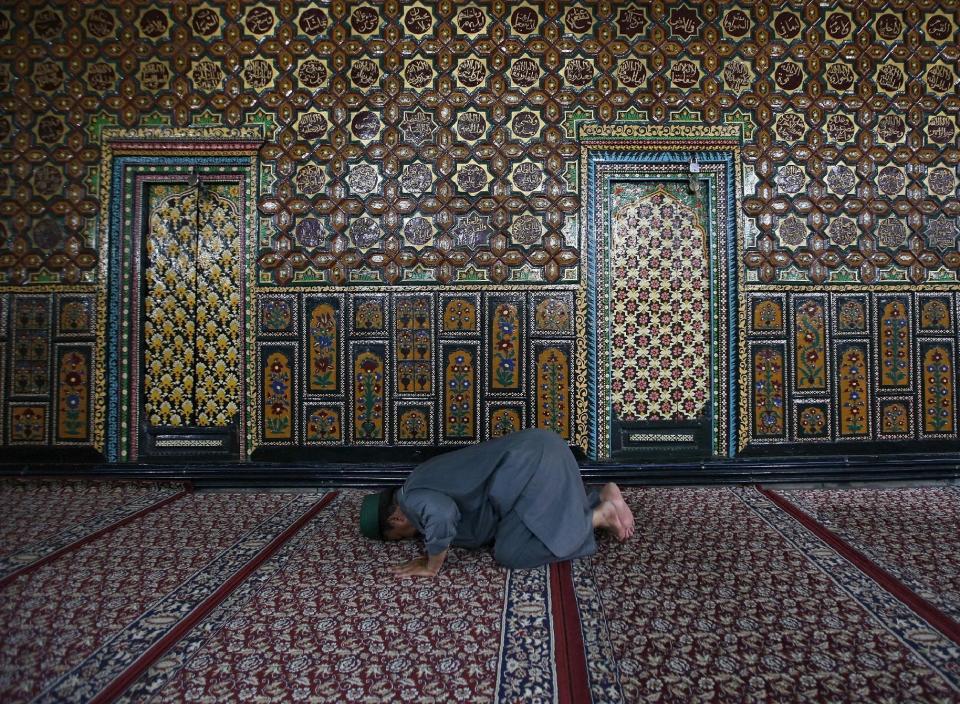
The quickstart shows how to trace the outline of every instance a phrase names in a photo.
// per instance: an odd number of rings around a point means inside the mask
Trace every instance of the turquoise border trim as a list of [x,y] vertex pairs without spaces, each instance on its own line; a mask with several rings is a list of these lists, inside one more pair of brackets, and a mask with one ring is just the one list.
[[[597,164],[688,164],[694,157],[700,164],[711,163],[723,165],[726,184],[727,234],[725,243],[716,243],[714,234],[718,207],[716,189],[710,186],[710,179],[703,179],[708,187],[708,213],[711,245],[725,246],[728,285],[726,290],[728,347],[726,378],[721,381],[726,385],[728,403],[727,438],[718,438],[720,447],[725,447],[728,457],[736,457],[739,398],[735,381],[737,351],[740,345],[737,326],[738,282],[736,275],[737,250],[735,160],[732,152],[723,150],[692,150],[660,152],[623,150],[590,150],[587,159],[587,213],[591,215],[596,211]],[[595,297],[588,295],[586,328],[588,389],[587,394],[588,420],[588,457],[597,461],[597,445],[600,417],[597,395],[597,312]],[[598,277],[597,266],[597,224],[593,217],[587,217],[586,266],[587,291],[596,291]],[[716,316],[711,315],[711,342],[715,343],[717,328]],[[715,294],[715,268],[711,267],[711,300]],[[622,180],[651,180],[640,175]],[[718,409],[714,405],[712,412],[716,415]]]

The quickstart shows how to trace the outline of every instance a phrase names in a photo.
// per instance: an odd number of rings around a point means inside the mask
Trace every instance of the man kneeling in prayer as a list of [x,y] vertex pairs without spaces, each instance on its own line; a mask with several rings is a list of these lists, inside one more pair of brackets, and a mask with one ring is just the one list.
[[394,541],[423,536],[427,555],[390,568],[400,576],[434,576],[438,573],[450,547],[479,548],[492,544],[496,562],[508,568],[531,568],[554,562],[587,556],[596,552],[594,529],[606,529],[623,542],[634,533],[634,518],[617,485],[609,482],[600,492],[586,493],[575,458],[566,443],[551,430],[529,429],[432,458],[415,468],[401,488],[391,488],[365,497],[361,507],[360,528],[365,537]]

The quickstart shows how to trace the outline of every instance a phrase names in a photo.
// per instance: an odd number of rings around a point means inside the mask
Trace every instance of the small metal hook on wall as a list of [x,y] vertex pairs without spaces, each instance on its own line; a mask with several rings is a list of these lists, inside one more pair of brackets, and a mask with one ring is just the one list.
[[700,166],[695,156],[693,156],[689,163],[689,169],[688,188],[690,192],[694,197],[699,198],[700,184],[699,180]]

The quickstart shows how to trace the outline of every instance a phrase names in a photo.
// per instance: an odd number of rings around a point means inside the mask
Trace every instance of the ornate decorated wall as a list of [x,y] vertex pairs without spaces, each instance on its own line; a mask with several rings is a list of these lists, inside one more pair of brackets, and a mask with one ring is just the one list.
[[782,2],[389,2],[10,2],[0,13],[0,439],[18,449],[89,448],[111,461],[145,460],[171,442],[155,428],[190,428],[193,451],[228,442],[235,459],[275,450],[317,457],[321,447],[434,447],[473,442],[526,426],[551,427],[596,459],[610,455],[617,422],[703,421],[711,454],[724,456],[807,447],[852,452],[890,441],[931,449],[956,441],[960,296],[958,236],[958,2]]

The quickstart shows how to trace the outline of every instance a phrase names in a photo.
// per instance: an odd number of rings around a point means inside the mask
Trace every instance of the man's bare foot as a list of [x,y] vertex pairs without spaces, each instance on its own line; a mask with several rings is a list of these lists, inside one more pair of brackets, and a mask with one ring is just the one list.
[[628,538],[633,535],[635,528],[635,520],[631,510],[623,498],[621,491],[617,485],[611,482],[605,485],[600,492],[600,498],[604,501],[608,501],[613,504],[617,511],[621,523],[627,531]]
[[606,529],[615,535],[620,542],[624,541],[629,537],[627,530],[623,525],[620,519],[618,511],[611,501],[604,501],[593,510],[593,527]]

